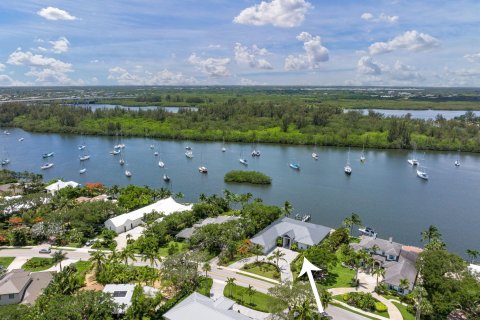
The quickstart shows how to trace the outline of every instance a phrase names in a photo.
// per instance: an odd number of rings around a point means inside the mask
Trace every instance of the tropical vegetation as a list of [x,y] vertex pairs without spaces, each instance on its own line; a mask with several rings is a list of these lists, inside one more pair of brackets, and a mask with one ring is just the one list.
[[228,183],[233,183],[231,182],[239,183],[243,183],[258,184],[267,185],[271,184],[272,178],[263,173],[255,171],[232,170],[226,173],[224,177],[224,181]]

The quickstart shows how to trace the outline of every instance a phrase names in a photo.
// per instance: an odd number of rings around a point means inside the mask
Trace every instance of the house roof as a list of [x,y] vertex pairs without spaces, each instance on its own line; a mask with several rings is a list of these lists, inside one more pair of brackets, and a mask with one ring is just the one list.
[[389,284],[399,286],[401,279],[407,279],[409,282],[409,289],[412,290],[417,276],[416,261],[418,257],[418,253],[411,251],[402,250],[399,257],[398,261],[388,261],[384,263],[385,272],[384,281]]
[[279,219],[261,231],[251,239],[252,242],[263,246],[268,246],[275,242],[277,238],[286,235],[295,241],[301,243],[308,245],[315,245],[322,241],[330,232],[331,228],[311,223],[305,222],[285,217]]
[[212,299],[195,292],[181,302],[164,314],[164,319],[173,320],[198,319],[200,316],[202,319],[217,320],[250,320],[250,318],[234,311],[230,310],[234,303],[234,302],[226,298],[222,298],[221,300],[213,301]]
[[379,251],[383,251],[387,255],[391,255],[396,256],[400,255],[402,248],[402,244],[397,243],[389,240],[386,240],[374,237],[366,236],[360,236],[361,241],[357,244],[351,246],[355,249],[359,249],[363,248],[366,249],[370,249],[376,246],[379,248]]
[[195,224],[190,228],[186,228],[184,229],[176,235],[177,238],[188,239],[192,236],[196,229],[197,229],[210,224],[222,224],[231,221],[237,220],[240,218],[236,216],[219,216],[215,218],[207,218],[196,224]]
[[27,304],[33,304],[36,300],[42,293],[45,288],[49,285],[53,278],[52,272],[35,272],[30,274],[32,281],[28,287],[25,293],[22,303]]
[[15,294],[19,293],[29,284],[30,280],[30,272],[25,271],[20,269],[15,269],[5,275],[0,281],[0,295],[11,294]]
[[111,223],[116,227],[119,227],[123,225],[128,221],[134,221],[139,219],[143,219],[144,215],[153,212],[153,211],[167,215],[168,215],[174,212],[184,211],[191,210],[192,205],[185,205],[178,203],[171,197],[160,200],[155,203],[128,213],[123,214],[112,218],[108,220]]
[[106,284],[103,290],[104,293],[109,293],[113,296],[113,301],[119,305],[119,307],[117,310],[117,314],[121,314],[126,312],[126,310],[130,307],[134,289],[135,289],[135,284]]
[[65,188],[69,186],[74,188],[79,186],[80,184],[76,182],[72,181],[63,182],[65,181],[58,180],[58,181],[46,187],[45,189],[49,191],[57,191],[61,189]]

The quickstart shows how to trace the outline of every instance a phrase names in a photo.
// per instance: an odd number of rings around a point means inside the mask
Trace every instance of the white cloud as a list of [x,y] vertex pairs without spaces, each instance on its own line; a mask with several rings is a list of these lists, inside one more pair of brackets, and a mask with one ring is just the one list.
[[97,63],[101,62],[97,59],[92,59],[94,60],[90,60],[90,63]]
[[211,44],[207,47],[210,49],[220,49],[221,47],[221,45],[219,44]]
[[398,22],[399,18],[398,16],[391,16],[384,14],[386,13],[382,13],[377,17],[375,17],[372,13],[366,12],[361,15],[361,19],[365,20],[365,21],[378,23],[380,22],[384,22],[392,24]]
[[0,64],[0,72],[4,71],[5,69],[5,65],[1,63]]
[[473,54],[467,54],[463,57],[466,59],[471,62],[480,62],[480,51],[479,53]]
[[9,76],[8,75],[0,74],[0,86],[22,86],[26,85],[26,84],[20,81],[15,80]]
[[387,79],[388,80],[392,80],[404,82],[413,81],[421,81],[425,79],[422,74],[417,71],[415,67],[404,64],[397,60],[392,67],[382,64],[374,60],[369,56],[362,56],[359,60],[357,64],[357,73],[362,76],[365,83],[369,83],[376,82]]
[[403,49],[411,51],[421,51],[430,49],[436,47],[440,45],[440,41],[437,39],[429,35],[424,33],[420,33],[416,30],[412,30],[404,33],[387,42],[377,42],[369,46],[369,54],[374,55],[388,53],[399,49]]
[[196,67],[196,69],[212,77],[225,77],[230,75],[227,65],[231,62],[229,58],[209,58],[203,59],[194,53],[193,52],[187,61]]
[[263,69],[271,69],[273,68],[270,62],[265,59],[260,57],[268,54],[268,50],[264,48],[260,48],[255,45],[253,45],[250,49],[246,46],[242,46],[241,43],[236,43],[234,48],[235,58],[236,62],[240,64],[248,65],[252,68]]
[[357,64],[357,72],[361,74],[372,75],[379,75],[382,73],[381,66],[372,59],[371,57],[367,56],[362,56],[359,60]]
[[307,11],[313,7],[310,3],[304,0],[273,0],[270,2],[262,1],[261,3],[247,8],[240,12],[240,14],[234,18],[233,23],[260,26],[270,24],[277,27],[289,28],[298,26],[302,24],[305,18]]
[[302,32],[295,38],[298,40],[303,42],[304,46],[305,54],[294,55],[290,55],[285,59],[284,68],[287,70],[297,70],[309,68],[310,69],[317,68],[320,66],[320,62],[324,62],[329,60],[329,53],[328,49],[321,44],[321,38],[318,36],[313,36],[306,32]]
[[401,81],[420,81],[425,79],[422,74],[421,74],[417,71],[415,67],[403,64],[399,61],[397,60],[394,65],[389,71],[389,76],[390,74],[391,79]]
[[66,73],[54,69],[44,68],[32,68],[24,75],[35,77],[35,82],[40,83],[43,85],[84,85],[84,81],[80,79],[81,80],[74,80],[69,78]]
[[[165,69],[161,71],[155,73],[138,71],[131,72],[121,67],[117,66],[116,67],[110,68],[109,71],[108,79],[116,81],[119,85],[189,85],[198,83],[195,78],[186,76],[181,73],[175,73]],[[143,68],[134,68],[137,70],[141,70]]]
[[66,37],[60,37],[58,40],[54,41],[49,41],[52,46],[52,51],[56,53],[63,53],[68,51],[70,43]]
[[46,7],[48,8],[43,8],[37,12],[38,15],[48,20],[55,20],[53,21],[60,20],[69,20],[69,21],[78,19],[76,17],[71,15],[66,11],[58,8],[52,7]]

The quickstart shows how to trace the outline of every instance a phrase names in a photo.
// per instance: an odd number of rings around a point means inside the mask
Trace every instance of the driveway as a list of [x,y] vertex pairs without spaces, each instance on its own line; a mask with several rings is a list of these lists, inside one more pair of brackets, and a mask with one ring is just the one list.
[[[272,251],[267,257],[267,258],[271,256],[272,256],[275,251],[279,251],[283,253],[284,255],[279,261],[279,266],[281,273],[281,278],[282,282],[288,281],[293,282],[293,275],[291,271],[290,265],[295,259],[299,254],[300,253],[285,248],[279,247],[278,248]],[[275,263],[275,260],[272,261]]]
[[10,271],[14,270],[15,269],[21,269],[21,268],[25,262],[26,263],[29,258],[30,257],[22,257],[24,256],[19,257],[17,256],[8,267],[7,270]]
[[353,313],[341,308],[334,306],[328,306],[325,311],[335,320],[366,320],[370,319],[358,314]]
[[143,233],[145,227],[139,226],[136,227],[126,232],[120,234],[114,239],[117,243],[117,248],[116,246],[117,251],[120,251],[124,249],[127,245],[127,236],[130,235],[131,239],[134,240],[138,239]]

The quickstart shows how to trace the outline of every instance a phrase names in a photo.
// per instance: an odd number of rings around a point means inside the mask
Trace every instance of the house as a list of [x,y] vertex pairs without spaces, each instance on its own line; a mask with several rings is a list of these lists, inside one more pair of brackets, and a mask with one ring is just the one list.
[[153,212],[162,213],[165,215],[168,215],[174,212],[178,212],[191,210],[192,205],[185,205],[178,203],[171,197],[161,200],[160,201],[134,211],[117,216],[107,220],[104,224],[107,229],[115,231],[117,234],[125,232],[134,228],[140,225],[143,221],[145,215]]
[[480,265],[474,264],[469,264],[468,269],[470,273],[478,279],[480,280]]
[[82,196],[75,199],[76,202],[79,203],[93,202],[106,201],[111,201],[110,197],[104,194],[103,195],[99,195],[91,198]]
[[45,188],[46,192],[52,195],[52,196],[55,195],[56,192],[67,187],[70,187],[75,188],[79,186],[80,186],[80,184],[76,182],[72,181],[68,181],[66,182],[59,180],[58,181],[50,185]]
[[192,236],[196,229],[197,229],[210,224],[222,224],[230,221],[234,221],[239,219],[241,217],[233,216],[217,216],[219,217],[211,218],[207,218],[200,222],[196,224],[195,224],[190,228],[186,228],[184,229],[176,235],[176,238],[181,239],[188,239]]
[[290,249],[293,244],[296,244],[299,249],[304,250],[319,243],[328,236],[332,229],[324,226],[292,219],[287,217],[284,217],[277,220],[261,231],[251,239],[252,243],[257,244],[263,247],[263,252],[266,254],[274,249],[277,245],[277,239],[281,239],[282,243],[282,247]]
[[32,273],[19,269],[14,269],[5,275],[0,281],[0,305],[18,304],[19,303],[32,304],[49,284],[53,277],[50,272],[38,272]]
[[[119,305],[118,309],[113,313],[118,315],[121,314],[125,314],[127,310],[132,304],[132,298],[135,287],[135,284],[106,284],[102,292],[111,294],[114,302]],[[159,290],[148,286],[143,287],[144,294],[153,297],[159,292]]]
[[23,188],[21,184],[19,183],[8,183],[10,184],[6,184],[0,185],[0,194],[5,194],[18,195],[23,194]]
[[[396,291],[402,294],[407,294],[412,291],[416,281],[418,273],[416,267],[416,263],[418,256],[422,251],[422,249],[415,247],[407,246],[394,242],[392,238],[386,240],[375,237],[365,236],[360,236],[360,243],[351,244],[351,247],[355,250],[360,250],[365,249],[369,251],[378,266],[386,270],[383,281],[387,286],[388,288]],[[402,279],[408,280],[408,288],[404,289],[401,288],[400,283]]]
[[235,302],[229,299],[222,297],[214,301],[214,300],[195,292],[189,296],[171,309],[162,316],[166,319],[171,320],[200,319],[225,320],[250,320],[250,318],[237,312],[232,310],[232,308]]

